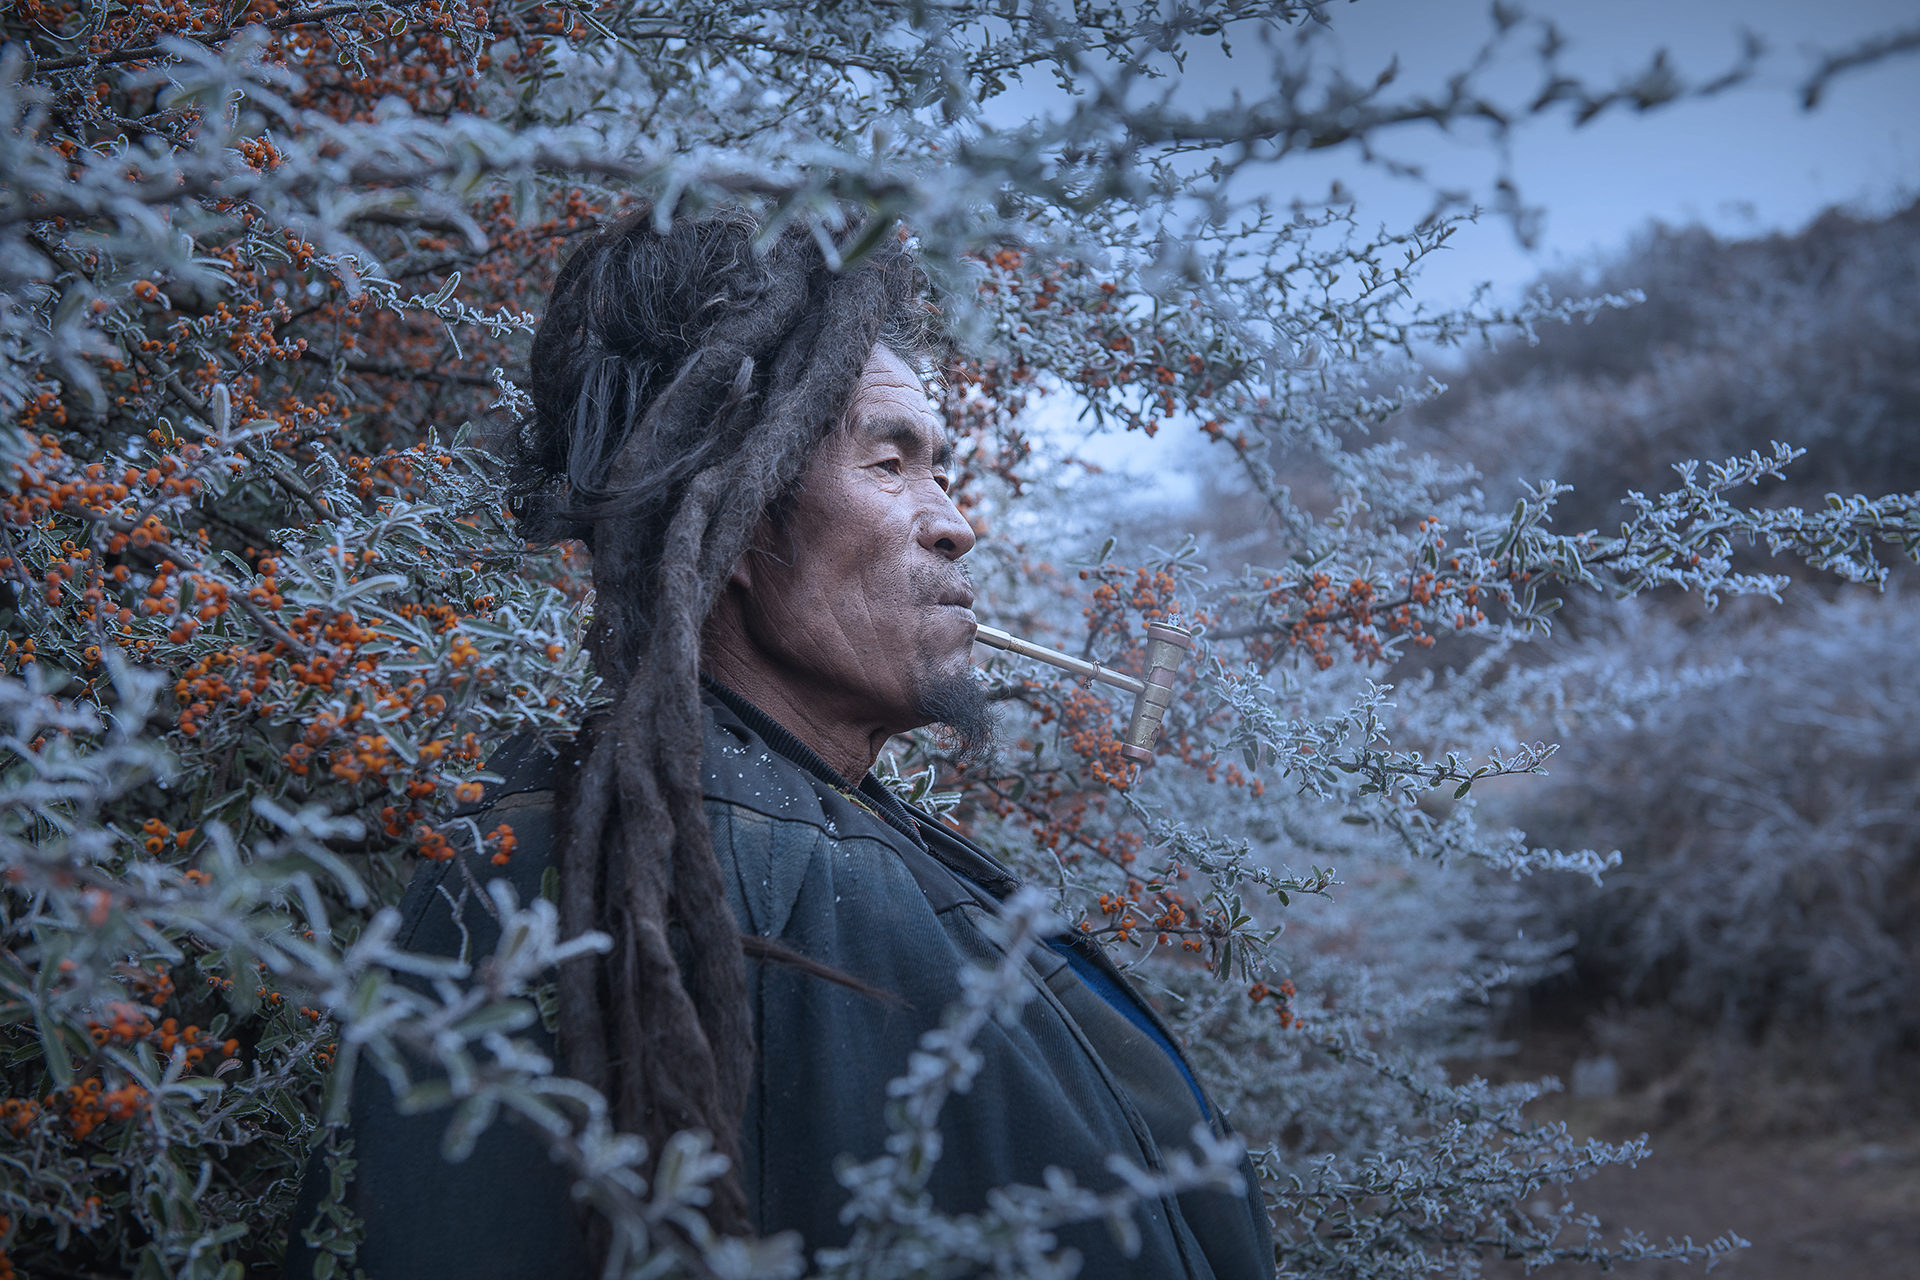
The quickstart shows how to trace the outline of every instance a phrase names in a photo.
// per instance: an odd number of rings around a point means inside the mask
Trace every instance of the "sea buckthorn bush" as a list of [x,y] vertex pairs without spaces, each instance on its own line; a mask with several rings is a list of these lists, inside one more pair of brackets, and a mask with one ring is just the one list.
[[[996,622],[1137,670],[1145,623],[1177,618],[1200,633],[1157,769],[1137,777],[1113,751],[1114,699],[1003,659],[986,672],[1005,713],[1000,757],[962,777],[937,735],[909,742],[884,772],[1014,862],[1037,888],[1006,913],[1015,952],[1052,917],[1110,944],[1164,1005],[1257,1156],[1288,1275],[1468,1274],[1495,1253],[1542,1264],[1722,1250],[1604,1237],[1571,1210],[1537,1211],[1533,1193],[1642,1151],[1574,1141],[1522,1114],[1536,1088],[1450,1081],[1444,1056],[1474,1033],[1473,1001],[1552,958],[1511,940],[1520,905],[1448,864],[1598,873],[1604,853],[1545,849],[1474,819],[1477,781],[1536,772],[1555,749],[1433,663],[1544,634],[1563,591],[1768,594],[1778,580],[1733,558],[1744,543],[1868,584],[1920,544],[1913,497],[1843,496],[1811,510],[1745,504],[1797,456],[1785,445],[1691,467],[1611,532],[1556,527],[1555,481],[1491,508],[1466,467],[1368,433],[1435,391],[1405,360],[1415,345],[1518,332],[1626,303],[1624,295],[1436,313],[1409,291],[1453,221],[1368,235],[1347,205],[1275,212],[1241,197],[1243,177],[1340,146],[1367,164],[1375,141],[1421,124],[1510,129],[1530,115],[1644,109],[1738,81],[1747,64],[1693,86],[1656,70],[1597,85],[1567,71],[1541,23],[1496,9],[1486,58],[1538,58],[1539,89],[1506,103],[1469,74],[1433,96],[1343,74],[1322,35],[1338,11],[1310,0],[1200,5],[649,5],[267,0],[223,7],[21,0],[0,16],[0,1194],[0,1274],[271,1275],[292,1232],[321,1249],[323,1274],[352,1273],[357,1226],[339,1201],[352,1151],[328,1140],[355,1072],[381,1071],[408,1105],[444,1107],[450,1159],[492,1122],[531,1125],[648,1274],[799,1275],[806,1242],[715,1240],[699,1211],[716,1165],[700,1134],[681,1134],[644,1183],[637,1145],[530,1038],[554,965],[605,940],[560,937],[553,907],[490,875],[517,855],[511,824],[481,822],[490,750],[512,735],[564,740],[595,700],[578,551],[521,544],[486,443],[528,407],[514,377],[545,289],[573,237],[645,200],[662,213],[732,201],[824,229],[858,217],[917,238],[962,351],[941,390],[965,460],[956,493],[983,536],[980,573]],[[985,973],[902,1075],[893,1152],[847,1170],[855,1244],[814,1261],[825,1274],[895,1276],[991,1256],[1016,1275],[1069,1274],[1048,1225],[1126,1212],[1127,1197],[1231,1177],[1232,1144],[1203,1149],[1112,1198],[1068,1186],[1023,1190],[968,1220],[905,1212],[924,1180],[940,1099],[967,1082],[967,1039],[1028,987],[1014,962]],[[1143,532],[1140,502],[1101,489],[1022,413],[1042,397],[1071,397],[1097,430],[1185,434],[1259,512],[1259,537],[1232,548]],[[493,955],[437,962],[396,950],[394,901],[421,861],[455,861],[456,886],[501,924]],[[1159,95],[1194,55],[1231,46],[1274,61],[1268,96],[1225,116]],[[292,1210],[311,1157],[325,1186],[314,1215]],[[1296,497],[1283,460],[1312,468],[1316,500]],[[1041,105],[998,124],[1013,91]],[[1817,67],[1817,83],[1873,52]]]

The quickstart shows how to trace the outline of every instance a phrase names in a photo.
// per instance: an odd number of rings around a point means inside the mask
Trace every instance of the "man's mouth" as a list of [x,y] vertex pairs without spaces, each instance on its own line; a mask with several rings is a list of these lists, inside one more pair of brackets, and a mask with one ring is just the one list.
[[954,611],[964,620],[968,634],[971,635],[979,623],[972,611],[973,595],[970,589],[945,593],[935,601],[935,608]]

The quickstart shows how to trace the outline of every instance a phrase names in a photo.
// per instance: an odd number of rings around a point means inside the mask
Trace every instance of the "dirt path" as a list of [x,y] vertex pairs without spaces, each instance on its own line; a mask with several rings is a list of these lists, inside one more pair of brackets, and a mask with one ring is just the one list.
[[[1657,1240],[1690,1236],[1699,1243],[1733,1231],[1753,1245],[1713,1269],[1716,1280],[1920,1280],[1920,1126],[1909,1123],[1871,1131],[1815,1133],[1805,1137],[1742,1137],[1707,1131],[1696,1121],[1667,1129],[1641,1124],[1630,1127],[1632,1100],[1592,1101],[1560,1098],[1551,1109],[1555,1118],[1565,1119],[1576,1137],[1592,1135],[1614,1140],[1649,1130],[1654,1156],[1638,1168],[1610,1170],[1573,1189],[1575,1204],[1600,1218],[1610,1239],[1631,1228]],[[1704,1274],[1699,1264],[1652,1262],[1629,1266],[1620,1273],[1638,1280],[1679,1280]],[[1486,1273],[1501,1280],[1524,1274],[1520,1267],[1497,1263]]]

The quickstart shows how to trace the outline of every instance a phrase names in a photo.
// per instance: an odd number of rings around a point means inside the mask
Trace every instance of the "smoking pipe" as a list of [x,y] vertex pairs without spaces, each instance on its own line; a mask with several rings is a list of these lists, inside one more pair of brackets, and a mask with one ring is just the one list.
[[1163,716],[1171,701],[1176,673],[1193,641],[1190,630],[1162,623],[1149,623],[1146,659],[1147,676],[1144,680],[1086,661],[984,625],[977,626],[975,640],[979,643],[1046,663],[1085,679],[1097,680],[1137,695],[1130,720],[1119,750],[1124,757],[1145,766],[1153,764],[1155,742],[1162,727]]

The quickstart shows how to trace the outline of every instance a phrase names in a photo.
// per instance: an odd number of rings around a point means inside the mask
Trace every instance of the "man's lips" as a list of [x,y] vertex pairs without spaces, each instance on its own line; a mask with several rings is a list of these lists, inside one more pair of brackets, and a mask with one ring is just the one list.
[[934,607],[944,610],[951,610],[960,614],[964,618],[969,636],[979,624],[972,611],[973,595],[971,591],[961,591],[946,594],[937,601]]

